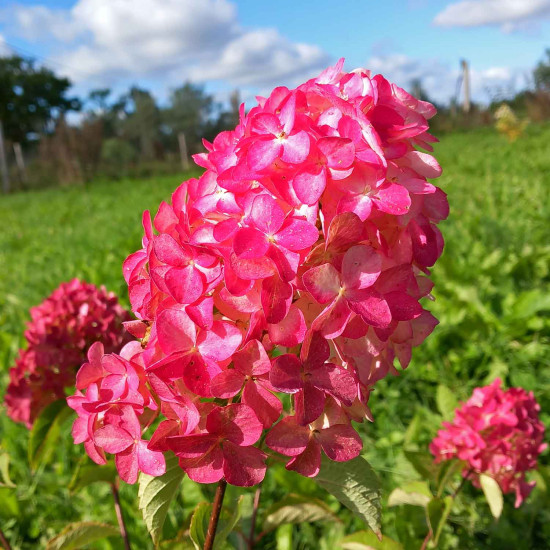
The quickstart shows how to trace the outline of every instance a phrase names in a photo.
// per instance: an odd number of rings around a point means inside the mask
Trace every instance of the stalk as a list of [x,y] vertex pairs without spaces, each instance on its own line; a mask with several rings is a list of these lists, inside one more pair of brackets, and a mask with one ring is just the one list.
[[125,550],[131,550],[131,547],[121,507],[118,489],[115,483],[111,483],[111,488],[114,500],[115,510],[119,526],[121,537],[123,538]]
[[0,527],[0,541],[5,550],[11,550],[11,546]]
[[248,542],[248,550],[252,550],[254,546],[255,540],[255,528],[257,516],[261,494],[261,482],[257,488],[254,496],[253,507],[253,511],[251,519],[251,525],[249,537]]
[[221,479],[218,483],[213,503],[212,511],[205,539],[204,550],[212,550],[214,542],[219,519],[221,511],[227,483],[225,479]]

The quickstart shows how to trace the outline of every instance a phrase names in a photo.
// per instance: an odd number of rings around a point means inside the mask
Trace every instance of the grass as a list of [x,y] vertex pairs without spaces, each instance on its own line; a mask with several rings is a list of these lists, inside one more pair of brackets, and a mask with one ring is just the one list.
[[[550,282],[550,126],[531,125],[524,137],[512,144],[489,128],[444,136],[435,153],[445,172],[438,184],[448,193],[452,215],[440,225],[447,244],[444,255],[433,270],[435,303],[426,305],[442,321],[432,336],[415,352],[412,364],[404,375],[381,381],[371,401],[376,423],[364,427],[367,456],[382,476],[385,492],[417,476],[399,449],[412,430],[406,431],[415,417],[424,421],[414,435],[416,445],[425,446],[441,421],[436,402],[437,385],[446,384],[459,399],[466,399],[473,388],[500,375],[508,385],[520,385],[534,391],[543,408],[543,420],[550,422]],[[0,395],[7,382],[7,371],[20,344],[29,307],[41,301],[61,282],[77,276],[117,292],[127,306],[126,288],[121,273],[122,259],[139,247],[141,236],[141,212],[147,208],[155,210],[160,200],[168,199],[181,177],[93,184],[86,188],[60,189],[2,197],[0,204],[0,378]],[[550,539],[549,519],[540,510],[527,507],[515,515],[509,502],[497,530],[489,523],[483,505],[455,516],[453,526],[444,533],[449,547],[474,548],[478,547],[513,548],[545,547]],[[56,464],[55,482],[47,472],[39,477],[31,500],[35,515],[28,528],[57,533],[65,520],[83,517],[114,522],[110,506],[100,501],[102,493],[91,491],[84,497],[71,499],[54,488],[68,481],[61,464]],[[417,519],[413,514],[405,526],[394,509],[384,511],[385,532],[414,546],[414,535],[406,534]],[[0,417],[0,436],[23,461],[25,430]],[[306,525],[295,529],[295,544],[305,548],[321,534]],[[146,536],[133,514],[129,519],[131,533],[136,537]],[[122,496],[128,507],[134,506],[135,488],[124,487]],[[25,477],[25,469],[19,464],[14,466],[15,476]],[[275,498],[281,490],[272,479],[273,494],[265,498]],[[39,496],[39,487],[50,495],[45,501]],[[27,541],[22,547],[34,547]]]

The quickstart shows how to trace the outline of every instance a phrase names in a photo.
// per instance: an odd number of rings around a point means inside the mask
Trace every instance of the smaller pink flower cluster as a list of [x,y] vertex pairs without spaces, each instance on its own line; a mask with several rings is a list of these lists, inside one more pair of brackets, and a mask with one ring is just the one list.
[[472,480],[474,486],[479,487],[479,475],[483,473],[488,475],[497,481],[503,493],[516,493],[515,507],[519,507],[534,487],[535,482],[525,482],[525,473],[537,467],[537,456],[548,446],[543,443],[544,426],[538,417],[540,407],[531,392],[527,392],[521,388],[511,388],[505,391],[501,387],[501,381],[497,378],[491,385],[475,389],[472,396],[456,413],[452,423],[443,422],[444,429],[440,430],[430,446],[430,451],[435,457],[435,462],[457,458],[466,463],[462,474]]
[[115,294],[76,279],[60,285],[44,302],[30,310],[31,319],[24,334],[29,347],[20,350],[15,366],[10,369],[10,382],[4,399],[8,414],[14,421],[25,423],[29,429],[41,410],[51,402],[65,397],[64,387],[74,385],[76,371],[85,359],[87,350],[94,341],[102,341],[108,351],[118,351],[127,338],[122,324],[131,319],[130,314],[121,307]]

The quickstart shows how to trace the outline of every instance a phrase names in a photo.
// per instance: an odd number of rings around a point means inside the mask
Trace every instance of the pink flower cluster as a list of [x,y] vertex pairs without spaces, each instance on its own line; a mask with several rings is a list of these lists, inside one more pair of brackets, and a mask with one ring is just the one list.
[[28,345],[26,349],[21,349],[16,360],[16,365],[10,369],[10,382],[4,399],[8,414],[14,421],[25,423],[29,429],[42,409],[55,400],[65,398],[64,387],[74,386],[76,371],[86,357],[86,353],[93,342],[102,341],[108,351],[118,351],[127,338],[122,325],[132,317],[119,305],[116,295],[93,285],[75,279],[60,285],[44,302],[30,310],[31,318],[24,335]]
[[[184,182],[173,193],[171,203],[162,202],[154,220],[145,212],[143,248],[127,258],[123,267],[133,309],[139,319],[128,328],[142,342],[121,354],[102,357],[96,347],[78,382],[80,392],[70,403],[80,414],[75,429],[76,441],[85,441],[91,457],[103,462],[103,451],[115,453],[121,476],[132,483],[138,469],[150,474],[161,472],[161,453],[171,449],[179,458],[181,466],[194,481],[210,483],[225,477],[230,484],[249,486],[262,481],[268,448],[288,457],[287,467],[309,477],[318,474],[322,450],[331,460],[346,461],[358,456],[363,443],[351,423],[371,417],[367,404],[373,384],[394,370],[395,358],[406,368],[413,348],[427,337],[438,322],[418,301],[430,293],[429,269],[442,253],[443,241],[436,224],[449,214],[445,193],[427,181],[442,172],[434,157],[415,148],[431,150],[427,119],[435,114],[434,107],[364,69],[342,73],[343,60],[293,91],[280,86],[247,113],[242,109],[236,130],[220,133],[195,160],[205,171],[201,177]],[[147,446],[140,436],[158,413],[163,415]],[[283,412],[283,401],[292,405]]]
[[537,467],[537,457],[547,446],[543,443],[544,426],[538,417],[540,408],[532,393],[519,388],[501,389],[501,381],[497,378],[491,385],[475,389],[469,400],[456,410],[455,417],[452,423],[443,422],[444,429],[440,431],[429,447],[437,462],[456,458],[464,462],[463,476],[470,478],[475,486],[479,487],[479,474],[487,474],[497,481],[503,493],[516,493],[515,506],[518,508],[534,487],[535,482],[525,482],[525,473]]

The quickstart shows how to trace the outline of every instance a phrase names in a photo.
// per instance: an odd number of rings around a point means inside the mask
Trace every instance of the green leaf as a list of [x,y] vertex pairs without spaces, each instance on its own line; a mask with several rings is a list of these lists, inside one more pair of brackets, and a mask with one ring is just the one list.
[[116,481],[118,474],[114,463],[110,462],[104,465],[91,464],[79,465],[75,471],[73,476],[68,486],[68,488],[71,493],[75,493],[87,486],[95,482],[105,482],[111,484]]
[[434,464],[432,455],[428,452],[409,449],[404,449],[403,452],[406,458],[423,479],[435,480],[439,469],[439,465]]
[[455,395],[450,388],[444,385],[440,384],[437,388],[436,393],[436,402],[438,410],[445,420],[451,420],[454,416],[455,411],[458,406],[458,401]]
[[388,506],[391,507],[404,504],[423,507],[425,508],[433,496],[428,486],[428,483],[423,481],[415,481],[407,484],[400,488],[396,488],[390,495],[388,501]]
[[67,405],[65,400],[61,399],[52,403],[45,407],[34,423],[30,433],[28,448],[28,458],[32,471],[36,470],[41,463],[47,463],[56,447],[56,443],[60,436],[61,432],[60,426],[66,418],[70,415],[72,411]]
[[503,497],[501,489],[497,482],[491,477],[485,474],[480,474],[480,484],[488,503],[492,514],[494,518],[498,519],[502,513],[503,507]]
[[141,473],[139,479],[138,502],[139,508],[142,512],[143,519],[155,545],[158,545],[162,534],[162,530],[170,504],[176,493],[184,476],[184,472],[179,466],[177,457],[171,453],[166,453],[166,472],[162,476],[156,477],[151,476]]
[[[203,502],[198,504],[191,519],[190,529],[189,533],[196,550],[202,550],[204,546],[207,531],[212,509],[212,504]],[[241,497],[234,508],[232,513],[228,512],[227,505],[221,511],[214,542],[214,550],[219,549],[224,547],[227,538],[239,520],[243,498]]]
[[276,546],[277,550],[292,550],[293,527],[292,524],[285,524],[277,528],[275,535],[276,542]]
[[271,506],[266,512],[266,517],[263,524],[263,530],[267,532],[277,528],[281,525],[286,524],[293,524],[323,520],[328,521],[340,521],[336,515],[325,503],[318,499],[291,494]]
[[17,517],[19,516],[20,512],[17,496],[15,489],[8,487],[0,487],[0,517],[8,518]]
[[428,522],[432,535],[432,540],[436,546],[437,544],[443,528],[452,508],[453,503],[453,499],[450,495],[443,498],[435,497],[427,504],[427,516]]
[[107,537],[120,535],[118,528],[112,525],[98,522],[79,522],[70,524],[64,528],[62,532],[47,543],[46,550],[68,550],[82,548],[83,546]]
[[9,466],[10,458],[7,452],[0,451],[0,477],[1,481],[0,486],[9,487],[13,488],[15,485],[12,481],[9,474]]
[[379,536],[381,535],[380,527],[381,523],[381,503],[380,482],[370,464],[361,456],[347,462],[335,462],[323,457],[319,474],[314,478],[316,482],[339,500],[342,504],[348,508],[358,517],[362,520]]
[[340,547],[344,550],[403,550],[403,546],[398,542],[383,535],[380,541],[372,531],[360,531],[345,537],[340,541]]

